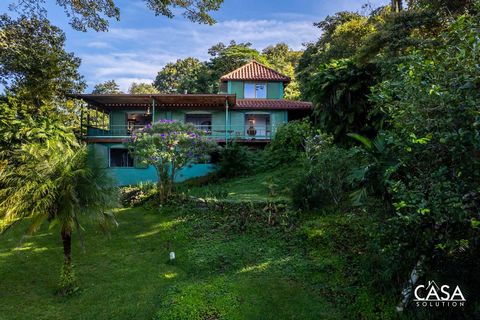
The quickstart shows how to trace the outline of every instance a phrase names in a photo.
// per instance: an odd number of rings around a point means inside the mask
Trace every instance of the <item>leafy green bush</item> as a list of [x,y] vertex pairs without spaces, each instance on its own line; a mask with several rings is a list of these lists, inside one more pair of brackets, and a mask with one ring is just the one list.
[[[386,268],[391,281],[401,275],[405,280],[422,255],[426,257],[423,269],[428,280],[456,280],[473,298],[480,295],[478,278],[474,270],[479,257],[480,218],[478,213],[480,209],[480,162],[478,157],[480,146],[478,107],[480,99],[478,58],[480,54],[478,43],[479,16],[461,16],[451,23],[437,39],[436,45],[412,52],[403,58],[403,64],[391,71],[394,76],[390,79],[386,79],[374,89],[372,97],[378,108],[386,110],[391,129],[385,133],[388,142],[386,151],[399,162],[389,173],[371,181],[371,185],[381,181],[386,188],[390,201],[389,216],[383,229],[379,229],[379,247],[385,256]],[[382,162],[382,155],[370,153],[374,165]],[[469,270],[458,275],[458,270]]]
[[372,65],[359,66],[351,59],[341,59],[339,60],[333,60],[329,63],[320,65],[313,75],[305,89],[308,96],[313,100],[320,130],[332,134],[337,142],[351,142],[346,139],[346,133],[357,132],[369,136],[375,133],[377,129],[381,126],[382,116],[372,116],[372,106],[368,99],[368,95],[370,88],[374,83],[375,69]]
[[127,186],[120,189],[121,199],[121,204],[125,207],[133,207],[138,206],[144,203],[153,196],[154,196],[156,192],[156,188],[155,183],[151,182],[142,182],[137,185],[133,186]]
[[277,130],[272,140],[266,149],[265,160],[267,166],[272,167],[278,166],[280,164],[298,161],[303,155],[305,151],[305,140],[312,135],[313,130],[309,120],[306,119],[289,122],[280,126]]
[[250,150],[245,146],[239,144],[234,141],[233,143],[224,148],[220,151],[219,174],[221,177],[230,178],[237,176],[246,175],[251,174],[255,168],[257,163],[258,163],[257,158],[254,152]]
[[307,140],[307,161],[305,175],[299,179],[293,190],[293,201],[296,207],[307,209],[322,208],[332,205],[342,205],[347,199],[351,189],[348,177],[349,177],[356,163],[354,158],[355,152],[350,150],[345,149],[330,145],[324,136],[317,136]]

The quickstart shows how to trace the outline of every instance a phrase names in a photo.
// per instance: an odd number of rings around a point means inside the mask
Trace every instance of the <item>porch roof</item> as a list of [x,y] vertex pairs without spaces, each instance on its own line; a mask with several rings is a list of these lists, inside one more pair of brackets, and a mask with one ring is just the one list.
[[106,110],[113,109],[117,109],[126,107],[131,108],[142,108],[152,106],[154,101],[157,107],[187,108],[208,107],[225,107],[226,101],[228,101],[229,106],[234,106],[236,103],[236,95],[232,94],[75,94],[70,96],[76,99],[80,99],[86,102],[91,106],[101,108]]
[[242,109],[246,110],[250,109],[263,110],[308,110],[312,109],[312,102],[300,101],[272,99],[238,99],[236,104],[233,109]]
[[313,105],[309,102],[278,99],[236,99],[236,94],[75,94],[70,97],[83,100],[91,107],[97,107],[106,111],[125,108],[129,108],[133,109],[140,108],[151,107],[155,100],[155,106],[160,108],[191,108],[195,109],[202,108],[225,108],[226,100],[231,110],[311,110]]

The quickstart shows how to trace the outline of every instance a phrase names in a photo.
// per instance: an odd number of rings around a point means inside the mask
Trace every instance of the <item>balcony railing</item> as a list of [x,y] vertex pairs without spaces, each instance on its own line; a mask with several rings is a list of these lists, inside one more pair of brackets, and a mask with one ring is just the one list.
[[[205,132],[209,136],[216,140],[231,140],[235,139],[246,140],[270,140],[275,132],[275,126],[269,125],[256,125],[252,126],[248,125],[238,125],[225,127],[225,125],[200,125],[195,127]],[[130,136],[137,131],[145,127],[146,126],[110,125],[108,130],[92,127],[87,127],[87,137],[94,138],[100,137],[104,138],[111,137],[111,138],[120,137],[124,138]]]

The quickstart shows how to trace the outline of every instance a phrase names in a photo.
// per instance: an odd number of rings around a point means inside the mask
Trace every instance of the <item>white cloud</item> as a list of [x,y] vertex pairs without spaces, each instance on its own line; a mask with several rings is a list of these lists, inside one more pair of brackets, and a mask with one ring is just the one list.
[[111,48],[111,46],[107,43],[98,41],[94,41],[94,42],[87,43],[86,46],[90,48],[102,49]]
[[269,20],[233,20],[221,21],[213,26],[196,25],[189,22],[180,22],[176,24],[176,28],[169,27],[151,28],[111,28],[108,33],[95,34],[86,46],[90,48],[77,53],[82,59],[82,71],[85,75],[89,84],[114,79],[121,85],[122,90],[127,90],[132,81],[152,82],[158,72],[166,63],[190,56],[205,60],[209,58],[207,51],[211,46],[219,42],[228,43],[231,39],[240,42],[251,42],[254,48],[260,50],[269,45],[284,42],[297,50],[302,48],[302,43],[314,40],[319,36],[319,30],[312,25],[312,21],[284,21],[273,19]]

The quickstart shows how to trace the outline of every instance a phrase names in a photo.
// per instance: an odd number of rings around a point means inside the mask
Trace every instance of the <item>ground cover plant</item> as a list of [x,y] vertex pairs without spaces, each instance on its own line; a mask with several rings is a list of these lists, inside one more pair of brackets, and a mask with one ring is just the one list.
[[[331,231],[340,236],[349,223],[344,218],[342,223],[337,224],[338,218],[306,221],[295,218],[290,225],[271,225],[266,218],[251,218],[243,229],[234,215],[187,206],[165,208],[160,211],[140,208],[121,210],[117,215],[119,228],[111,232],[109,240],[88,224],[85,233],[85,253],[77,253],[76,272],[83,282],[80,288],[70,299],[55,295],[56,282],[55,274],[49,271],[58,267],[60,248],[57,241],[56,229],[43,228],[36,235],[27,237],[21,246],[18,242],[22,235],[18,229],[7,235],[0,248],[0,271],[8,276],[1,281],[2,302],[0,309],[0,318],[73,319],[210,319],[249,319],[261,314],[267,319],[287,319],[298,317],[303,319],[332,318],[345,319],[349,310],[342,307],[343,303],[354,302],[356,291],[351,291],[352,279],[348,273],[349,255],[338,255],[332,241],[338,242],[337,246],[344,247],[349,240],[344,238],[331,238]],[[168,251],[176,251],[177,260],[172,264],[168,259]],[[19,299],[28,300],[28,304],[20,309],[14,305]],[[79,243],[74,241],[73,252],[80,251]],[[324,240],[328,245],[317,248]],[[108,303],[97,302],[108,297]]]

